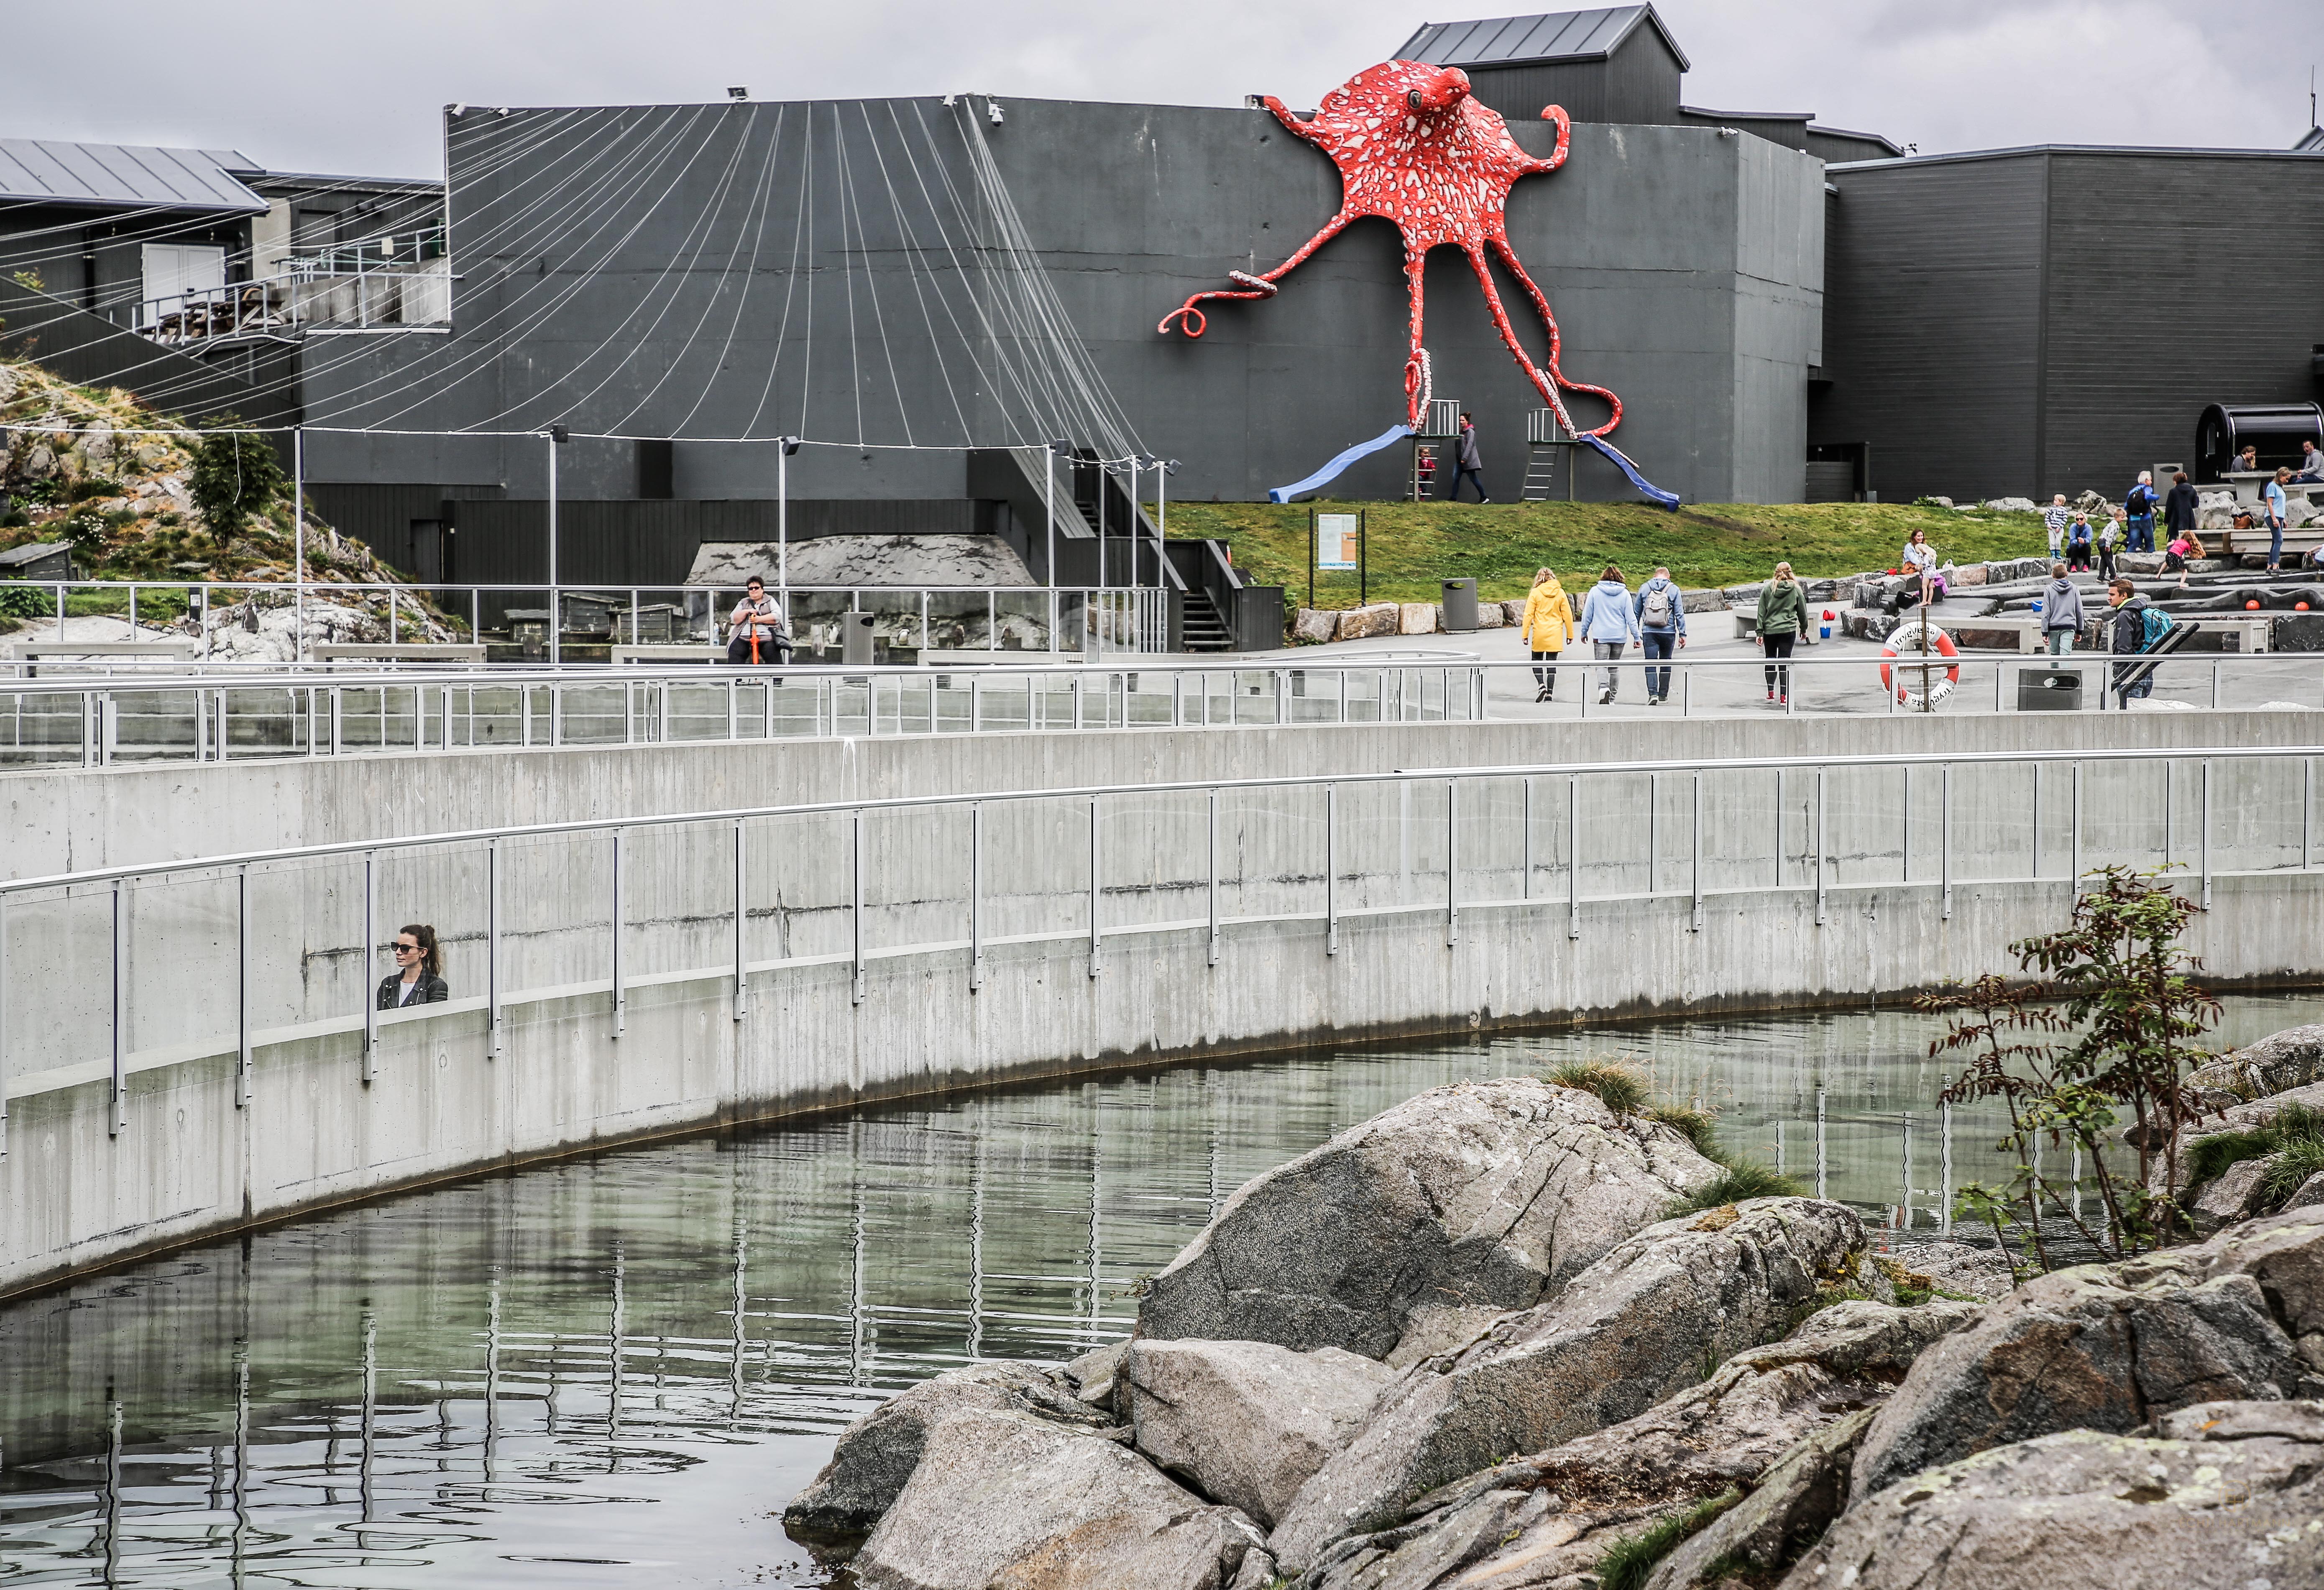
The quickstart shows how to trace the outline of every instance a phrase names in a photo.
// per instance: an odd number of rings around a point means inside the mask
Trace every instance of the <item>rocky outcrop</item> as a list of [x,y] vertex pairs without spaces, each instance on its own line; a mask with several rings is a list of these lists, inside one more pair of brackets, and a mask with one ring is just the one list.
[[1696,1590],[1729,1576],[1740,1564],[1764,1575],[1785,1567],[1822,1534],[1847,1504],[1850,1465],[1873,1417],[1872,1409],[1849,1413],[1801,1441],[1759,1475],[1741,1499],[1678,1546],[1653,1570],[1645,1590]]
[[922,1462],[850,1567],[860,1590],[1224,1590],[1261,1537],[1249,1520],[1230,1508],[1203,1502],[1114,1441],[1020,1412],[978,1411],[947,1419],[929,1433]]
[[1405,636],[1432,634],[1437,633],[1441,627],[1441,611],[1434,604],[1422,603],[1399,604],[1397,629],[1393,632]]
[[1233,1506],[1269,1528],[1301,1484],[1358,1433],[1396,1372],[1366,1357],[1328,1346],[1303,1354],[1266,1343],[1139,1340],[1131,1344],[1122,1370],[1136,1447],[1165,1471],[1183,1478],[1206,1497]]
[[2245,1590],[2324,1584],[2324,1404],[2241,1401],[2196,1406],[2163,1419],[2153,1438],[2075,1429],[1997,1447],[1914,1476],[1847,1511],[1782,1582],[1786,1590],[2056,1590],[2061,1586],[2109,1586],[2116,1590]]
[[1872,1428],[1852,1478],[1859,1500],[1914,1474],[1991,1448],[2071,1428],[2128,1433],[2162,1413],[2202,1401],[2282,1398],[2324,1386],[2324,1215],[2306,1209],[2236,1226],[2209,1243],[2110,1265],[2085,1266],[2037,1278],[1986,1309],[1972,1327],[1938,1342],[1921,1357]]
[[2006,1295],[2015,1285],[2009,1259],[1999,1249],[1946,1240],[1902,1249],[1888,1256],[1911,1280],[1928,1282],[1941,1292],[1990,1302]]
[[1341,615],[1337,611],[1301,608],[1296,611],[1291,629],[1291,637],[1295,643],[1324,643],[1334,640]]
[[[2202,1140],[2225,1133],[2246,1132],[2270,1124],[2286,1107],[2297,1107],[2324,1114],[2324,1083],[2314,1083],[2228,1106],[2180,1129],[2177,1149],[2177,1171],[2182,1189],[2193,1173],[2190,1149]],[[2159,1192],[2167,1166],[2162,1155],[2153,1156],[2150,1183]]]
[[1404,1372],[1365,1431],[1305,1484],[1269,1542],[1285,1567],[1301,1571],[1340,1538],[1393,1527],[1415,1498],[1516,1453],[1538,1451],[1637,1415],[1705,1377],[1706,1368],[1738,1351],[1779,1337],[1821,1289],[1854,1277],[1862,1258],[1865,1234],[1856,1215],[1836,1202],[1769,1197],[1656,1225],[1632,1237],[1536,1308],[1510,1315],[1459,1354],[1423,1362]]
[[1942,1301],[1909,1308],[1851,1300],[1821,1311],[1784,1339],[1737,1353],[1704,1380],[1631,1419],[1564,1443],[1530,1459],[1570,1505],[1667,1503],[1712,1496],[1733,1485],[1747,1484],[1770,1465],[1840,1416],[1886,1400],[1925,1347],[1977,1317],[1978,1306]]
[[838,1439],[833,1456],[813,1482],[794,1499],[782,1513],[785,1531],[826,1561],[845,1560],[896,1502],[919,1466],[931,1434],[947,1420],[973,1413],[1008,1412],[1045,1419],[1084,1434],[1105,1428],[1111,1420],[1064,1391],[1047,1373],[1029,1366],[993,1361],[952,1371],[913,1387],[855,1421]]
[[1329,1345],[1379,1359],[1395,1350],[1416,1307],[1506,1309],[1530,1308],[1548,1288],[1582,1271],[1657,1216],[1673,1197],[1709,1184],[1720,1172],[1674,1130],[1637,1117],[1618,1117],[1592,1095],[1527,1077],[1451,1085],[1424,1093],[1245,1185],[1151,1285],[1139,1310],[1141,1336],[1265,1341],[1303,1351]]

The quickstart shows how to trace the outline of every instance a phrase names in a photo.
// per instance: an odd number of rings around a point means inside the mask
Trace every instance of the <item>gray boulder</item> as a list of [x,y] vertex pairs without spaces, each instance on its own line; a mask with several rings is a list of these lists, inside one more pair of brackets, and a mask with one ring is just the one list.
[[1803,1439],[1757,1478],[1747,1495],[1673,1550],[1654,1570],[1644,1590],[1698,1590],[1742,1563],[1763,1574],[1784,1567],[1822,1533],[1847,1504],[1851,1463],[1874,1415],[1870,1408],[1848,1413]]
[[1109,1412],[1116,1410],[1116,1394],[1120,1373],[1130,1345],[1126,1339],[1092,1351],[1065,1364],[1059,1373],[1081,1402]]
[[985,1363],[949,1372],[907,1391],[855,1421],[839,1437],[831,1458],[811,1484],[787,1506],[782,1516],[786,1533],[825,1561],[845,1560],[898,1499],[920,1464],[927,1440],[937,1426],[968,1413],[1014,1412],[1046,1419],[1087,1433],[1110,1423],[1101,1413],[1079,1402],[1043,1371],[1013,1363]]
[[[1427,1590],[1473,1576],[1479,1583],[1530,1585],[1545,1582],[1534,1576],[1493,1578],[1489,1569],[1477,1567],[1467,1576],[1461,1572],[1488,1558],[1502,1558],[1517,1539],[1539,1538],[1540,1526],[1550,1519],[1559,1546],[1569,1546],[1587,1532],[1590,1521],[1567,1517],[1562,1500],[1546,1489],[1493,1487],[1460,1499],[1399,1529],[1350,1541],[1299,1582],[1303,1590]],[[1586,1566],[1604,1546],[1595,1542],[1571,1556],[1570,1566]]]
[[973,1412],[947,1419],[930,1433],[919,1467],[850,1566],[860,1590],[1220,1590],[1232,1583],[1249,1550],[1262,1543],[1255,1527],[1233,1509],[1204,1503],[1115,1442],[1019,1412]]
[[1268,1528],[1298,1489],[1329,1456],[1354,1438],[1396,1372],[1370,1359],[1330,1346],[1302,1354],[1268,1343],[1139,1340],[1131,1344],[1123,1372],[1136,1447],[1165,1471],[1185,1478],[1205,1496],[1236,1508]]
[[[2182,1188],[2191,1174],[2190,1150],[2204,1139],[2225,1133],[2247,1131],[2268,1124],[2289,1105],[2324,1113],[2324,1083],[2312,1083],[2229,1106],[2180,1129],[2176,1169]],[[2159,1192],[2166,1167],[2162,1155],[2154,1155],[2149,1182]]]
[[1992,1302],[2007,1294],[2015,1284],[2009,1258],[1997,1248],[1944,1240],[1897,1251],[1892,1257],[1909,1275],[1929,1282],[1941,1291]]
[[1393,603],[1376,603],[1340,612],[1335,639],[1346,641],[1397,634],[1400,619],[1400,606]]
[[1816,1313],[1786,1338],[1738,1352],[1704,1380],[1631,1419],[1576,1437],[1529,1459],[1569,1502],[1665,1503],[1697,1500],[1750,1482],[1770,1465],[1848,1410],[1884,1401],[1924,1348],[1977,1317],[1978,1305],[1942,1301],[1909,1308],[1851,1300]]
[[2259,1211],[2264,1196],[2266,1179],[2273,1168],[2275,1157],[2272,1155],[2233,1162],[2225,1170],[2196,1189],[2188,1210],[2198,1230],[2206,1234],[2227,1224],[2244,1219]]
[[1784,1590],[2057,1590],[2066,1586],[2104,1586],[2110,1590],[2242,1590],[2324,1585],[2324,1407],[2312,1403],[2229,1403],[2197,1407],[2165,1419],[2153,1438],[2076,1428],[1998,1447],[1920,1474],[1847,1511],[1783,1581]]
[[2315,1376],[2324,1366],[2324,1213],[2302,1210],[2239,1225],[2201,1247],[2174,1250],[2113,1265],[2085,1266],[2036,1278],[1987,1308],[1970,1328],[1939,1341],[1916,1362],[1868,1433],[1851,1483],[1859,1500],[1914,1474],[1991,1448],[2072,1428],[2126,1433],[2166,1411],[2207,1400],[2279,1399],[2324,1386]]
[[1720,1171],[1675,1131],[1638,1117],[1618,1118],[1593,1095],[1528,1077],[1438,1086],[1348,1131],[1238,1189],[1210,1225],[1154,1280],[1141,1304],[1139,1335],[1157,1339],[1261,1340],[1300,1350],[1329,1345],[1382,1359],[1397,1346],[1415,1307],[1422,1306],[1523,1309],[1658,1216],[1673,1197],[1709,1184]]
[[1304,1485],[1269,1542],[1280,1562],[1301,1572],[1334,1539],[1393,1526],[1415,1498],[1517,1453],[1536,1452],[1636,1416],[1705,1377],[1706,1368],[1739,1351],[1781,1336],[1823,1287],[1855,1279],[1865,1238],[1858,1217],[1840,1204],[1804,1198],[1766,1198],[1659,1224],[1630,1238],[1537,1308],[1508,1316],[1463,1350],[1407,1368],[1364,1432]]
[[1307,643],[1323,643],[1331,642],[1335,638],[1340,615],[1337,611],[1301,608],[1296,611],[1292,627],[1292,637],[1295,642]]

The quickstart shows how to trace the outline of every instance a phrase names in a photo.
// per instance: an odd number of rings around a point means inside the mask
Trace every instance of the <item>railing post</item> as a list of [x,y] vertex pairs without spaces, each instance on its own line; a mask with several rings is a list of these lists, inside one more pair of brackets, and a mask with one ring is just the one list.
[[862,813],[859,810],[850,814],[852,940],[852,1002],[860,1004],[866,996],[866,971],[864,925],[864,876]]
[[1273,670],[1273,726],[1284,726],[1286,701],[1285,670]]
[[747,1013],[747,972],[745,954],[745,932],[747,918],[746,830],[744,820],[737,819],[733,826],[733,1020],[742,1021]]
[[2030,850],[2030,880],[2038,883],[2040,876],[2040,863],[2042,764],[2035,763],[2030,764],[2032,781],[2029,808]]
[[1780,890],[1784,885],[1783,829],[1784,826],[1784,770],[1779,766],[1775,771],[1774,830],[1772,846],[1774,866],[1772,887]]
[[1534,808],[1535,781],[1530,775],[1520,780],[1521,807],[1521,873],[1520,901],[1530,901],[1534,869]]
[[612,1003],[613,1021],[612,1036],[617,1040],[625,1034],[626,993],[622,956],[623,939],[622,921],[623,831],[618,827],[612,831],[610,922]]
[[1952,1105],[1949,1103],[1940,1103],[1940,1202],[1939,1216],[1940,1236],[1950,1239],[1952,1228]]
[[1827,1131],[1826,1090],[1819,1086],[1815,1095],[1815,1126],[1814,1174],[1815,1196],[1820,1199],[1827,1196]]
[[982,679],[980,674],[972,671],[970,679],[970,730],[972,734],[982,733],[981,693]]
[[7,1151],[7,1079],[8,1076],[6,1034],[7,1004],[6,937],[6,895],[0,895],[0,1160],[5,1160]]
[[1690,931],[1700,931],[1704,922],[1704,894],[1702,883],[1702,775],[1698,770],[1692,779],[1691,864],[1692,919]]
[[1952,770],[1949,763],[1941,766],[1941,920],[1950,920],[1952,907]]
[[1568,931],[1569,940],[1580,938],[1578,836],[1579,821],[1579,776],[1569,775],[1567,866],[1569,884],[1569,914]]
[[361,1080],[366,1086],[374,1080],[377,1036],[377,998],[368,977],[374,965],[370,959],[376,936],[375,852],[367,850],[364,855],[363,901],[363,932],[360,950],[362,971],[358,985],[364,999],[364,1022],[361,1060]]
[[1208,884],[1208,965],[1215,966],[1219,960],[1221,946],[1218,818],[1219,791],[1213,789],[1208,791],[1207,855]]
[[2314,810],[2315,763],[2313,757],[2303,758],[2303,780],[2301,868],[2305,871],[2310,867],[2312,852],[2311,836]]
[[1828,770],[1820,766],[1817,772],[1814,846],[1815,886],[1815,923],[1823,926],[1827,920],[1826,834]]
[[488,895],[487,994],[488,1058],[497,1058],[502,1051],[503,1028],[501,1003],[500,841],[496,837],[487,841]]
[[1336,783],[1327,783],[1325,787],[1325,852],[1326,933],[1325,949],[1327,956],[1335,956],[1339,946],[1337,889],[1336,819]]
[[2211,822],[2212,759],[2206,757],[2201,762],[2200,806],[2199,818],[2200,829],[2200,905],[2207,910],[2210,907],[2212,895],[2211,878]]
[[1913,1115],[1911,1111],[1900,1112],[1901,1201],[1899,1207],[1899,1229],[1911,1230],[1913,1223]]
[[1096,978],[1102,968],[1102,922],[1100,907],[1102,879],[1101,843],[1102,819],[1100,797],[1091,796],[1088,804],[1089,821],[1088,918],[1089,949],[1088,975]]
[[111,1034],[109,1135],[116,1136],[126,1128],[124,1067],[126,1003],[126,902],[124,899],[124,880],[116,877],[112,883],[111,981]]
[[983,807],[982,801],[971,805],[969,874],[970,943],[969,985],[973,994],[980,989],[982,983],[983,965],[982,933],[982,861],[983,829]]
[[1448,780],[1446,785],[1447,802],[1446,845],[1446,881],[1445,929],[1447,948],[1452,948],[1458,944],[1458,934],[1457,780]]
[[2083,766],[2079,761],[2070,764],[2070,902],[2079,895],[2079,881],[2081,874],[2081,822],[2083,804]]
[[236,980],[236,1108],[246,1108],[252,1100],[252,1036],[250,1016],[250,957],[248,895],[249,870],[246,864],[237,867],[235,910]]

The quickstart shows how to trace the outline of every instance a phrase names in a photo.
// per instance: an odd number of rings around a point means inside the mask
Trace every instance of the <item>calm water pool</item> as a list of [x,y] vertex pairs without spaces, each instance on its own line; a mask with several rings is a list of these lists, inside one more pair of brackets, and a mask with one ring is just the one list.
[[[774,1516],[824,1461],[837,1430],[892,1391],[976,1356],[1057,1360],[1127,1332],[1137,1279],[1163,1266],[1240,1182],[1416,1092],[1448,1080],[1529,1071],[1572,1056],[1630,1056],[1669,1097],[1717,1104],[1728,1142],[1813,1179],[1817,1089],[1823,1089],[1826,1187],[1904,1240],[1934,1235],[1946,1171],[1925,1019],[1885,1012],[1614,1026],[1464,1042],[1334,1049],[938,1101],[618,1151],[411,1195],[186,1251],[0,1308],[0,1584],[374,1587],[807,1585],[823,1582]],[[2324,998],[2264,996],[2231,1002],[2223,1044],[2324,1016]],[[1991,1123],[1955,1113],[1950,1176],[1967,1180],[1992,1166]]]

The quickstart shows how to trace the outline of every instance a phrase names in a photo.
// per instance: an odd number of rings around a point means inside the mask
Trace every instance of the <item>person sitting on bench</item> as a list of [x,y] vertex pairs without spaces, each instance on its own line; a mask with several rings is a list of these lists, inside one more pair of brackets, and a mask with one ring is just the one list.
[[727,658],[731,665],[773,664],[786,661],[792,648],[787,621],[776,599],[767,596],[762,579],[754,576],[747,581],[746,596],[731,615]]

